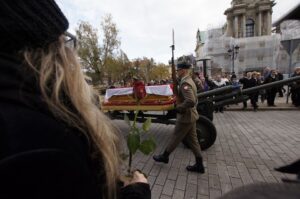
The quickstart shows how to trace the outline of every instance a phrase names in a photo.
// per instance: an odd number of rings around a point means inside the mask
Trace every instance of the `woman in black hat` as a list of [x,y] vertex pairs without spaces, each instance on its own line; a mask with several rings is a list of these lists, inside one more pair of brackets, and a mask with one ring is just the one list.
[[110,122],[98,109],[94,103],[93,92],[85,81],[76,55],[73,50],[65,46],[65,39],[63,35],[68,27],[68,22],[54,0],[32,0],[28,1],[14,0],[1,0],[0,5],[0,142],[0,198],[73,198],[134,198],[151,198],[149,186],[145,177],[140,172],[135,172],[132,181],[125,182],[126,186],[118,186],[119,172],[119,160],[118,137],[114,128]]

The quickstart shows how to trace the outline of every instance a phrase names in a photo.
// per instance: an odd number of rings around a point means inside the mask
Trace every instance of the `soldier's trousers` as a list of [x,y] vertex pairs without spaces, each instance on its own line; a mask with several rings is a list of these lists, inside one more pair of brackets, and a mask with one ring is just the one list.
[[201,157],[201,149],[198,140],[196,132],[196,121],[192,123],[184,123],[176,122],[174,133],[173,133],[171,138],[166,149],[166,151],[171,154],[180,143],[182,141],[189,146],[196,158],[197,157]]

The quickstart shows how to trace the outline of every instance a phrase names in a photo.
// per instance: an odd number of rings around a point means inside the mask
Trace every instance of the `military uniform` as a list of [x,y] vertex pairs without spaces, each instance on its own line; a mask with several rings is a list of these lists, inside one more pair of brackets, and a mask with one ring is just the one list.
[[[202,173],[204,173],[204,169],[203,162],[201,154],[201,149],[198,140],[196,132],[196,123],[199,117],[196,109],[197,101],[197,88],[192,78],[188,74],[186,70],[185,72],[180,74],[181,79],[179,85],[178,95],[176,99],[176,106],[177,118],[174,132],[163,154],[153,156],[153,159],[158,162],[169,163],[169,155],[173,152],[180,142],[185,142],[191,149],[196,159],[196,164],[191,166],[186,167],[187,170]],[[177,71],[184,69],[189,69],[191,65],[186,63],[177,64]]]
[[197,92],[201,92],[204,91],[204,87],[202,81],[198,78],[200,77],[195,76],[197,77],[192,78],[196,86],[197,90]]
[[190,76],[186,76],[181,79],[179,86],[178,95],[176,100],[177,104],[176,106],[177,116],[176,124],[174,133],[166,149],[170,154],[176,148],[181,141],[184,141],[191,149],[196,157],[201,157],[201,149],[197,138],[196,129],[196,121],[198,120],[199,116],[196,109],[197,100],[196,93],[197,89],[195,84]]

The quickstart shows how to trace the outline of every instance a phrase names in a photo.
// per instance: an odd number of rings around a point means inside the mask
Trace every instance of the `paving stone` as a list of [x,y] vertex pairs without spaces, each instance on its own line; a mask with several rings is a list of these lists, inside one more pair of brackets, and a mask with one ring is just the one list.
[[215,164],[208,164],[207,169],[208,167],[207,171],[208,169],[208,174],[218,175],[217,165]]
[[222,195],[223,195],[228,192],[232,190],[233,189],[231,183],[221,183],[221,187]]
[[221,190],[217,189],[210,189],[210,193],[209,198],[211,199],[215,199],[219,198],[222,194]]
[[243,186],[243,183],[241,179],[239,178],[235,178],[231,177],[230,180],[231,178],[231,183],[233,188],[237,188]]
[[158,176],[158,175],[160,172],[161,166],[157,165],[153,165],[152,170],[151,168],[150,175],[153,176]]
[[161,192],[162,194],[163,187],[159,185],[154,185],[151,191],[151,194],[153,199],[157,199],[160,198]]
[[185,191],[183,190],[181,190],[175,189],[174,192],[172,199],[184,199],[184,195]]
[[208,170],[207,172],[208,168],[206,167],[205,173],[198,176],[199,179],[200,177],[200,179],[208,181]]
[[[174,168],[178,168],[179,170],[181,163],[181,159],[175,158],[174,159],[172,163],[172,167]],[[177,155],[176,154],[176,156],[177,156]],[[179,157],[180,157],[180,156],[179,155]]]
[[171,168],[168,175],[167,179],[174,180],[178,179],[177,178],[179,169],[175,168]]
[[253,169],[257,168],[257,167],[255,163],[252,159],[253,158],[244,158],[243,161],[244,159],[245,166],[249,169]]
[[198,194],[197,199],[209,199],[209,196],[205,195],[199,195]]
[[198,182],[198,194],[203,195],[204,195],[208,196],[209,194],[209,182],[206,180],[199,179]]
[[218,176],[216,175],[209,175],[209,187],[211,188],[220,189],[221,188],[220,185],[220,181]]
[[176,189],[185,190],[187,182],[187,177],[182,175],[179,175],[176,181],[175,189],[176,187]]
[[242,180],[245,185],[248,184],[252,183],[253,181],[251,177],[247,168],[244,163],[242,163],[238,162],[237,165],[238,170]]
[[208,155],[208,163],[211,164],[215,164],[216,162],[216,155]]
[[240,177],[237,167],[233,166],[227,166],[228,174],[230,177],[239,178],[240,178]]
[[258,168],[260,172],[264,178],[266,182],[277,182],[275,178],[274,178],[272,174],[266,165],[258,165]]
[[197,197],[197,185],[193,184],[187,184],[186,188],[185,197],[183,198],[188,199],[196,199]]
[[170,196],[172,196],[175,184],[175,181],[171,180],[167,180],[163,188],[162,194]]
[[198,174],[193,172],[189,172],[188,175],[187,183],[192,184],[198,185],[197,184],[197,182]]
[[151,190],[154,185],[156,178],[155,176],[148,176],[147,179],[150,185]]
[[230,180],[229,173],[228,173],[226,165],[222,165],[218,164],[217,169],[218,167],[218,171],[220,182],[223,183],[230,183]]
[[160,199],[171,199],[171,197],[170,196],[162,195],[161,195]]
[[168,167],[163,167],[160,171],[159,175],[158,175],[155,183],[160,185],[164,185],[165,182],[167,178],[169,169]]
[[145,174],[150,175],[150,172],[154,164],[154,161],[150,161],[146,164],[145,164],[144,168],[142,170]]
[[264,182],[264,178],[263,177],[258,169],[249,169],[250,174],[254,182]]

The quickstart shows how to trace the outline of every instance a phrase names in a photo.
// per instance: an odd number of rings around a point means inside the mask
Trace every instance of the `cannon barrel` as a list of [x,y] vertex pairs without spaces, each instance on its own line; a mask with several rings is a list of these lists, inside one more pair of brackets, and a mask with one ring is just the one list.
[[300,81],[300,76],[296,76],[298,77],[295,77],[270,83],[242,90],[241,91],[240,86],[228,86],[216,89],[202,93],[197,94],[198,99],[198,103],[197,108],[198,112],[211,120],[213,120],[213,113],[215,108],[218,107],[226,105],[236,104],[244,101],[248,99],[249,99],[250,95],[261,90],[268,89],[274,87],[278,87],[284,85],[289,84],[296,81]]
[[283,80],[278,81],[261,85],[254,87],[241,90],[239,86],[227,86],[209,91],[203,93],[199,93],[197,96],[200,102],[203,99],[208,98],[213,101],[218,101],[234,97],[236,96],[247,95],[257,92],[257,91],[288,84],[295,81],[300,81],[300,76],[296,76],[298,77],[294,77]]
[[245,95],[241,95],[243,96],[235,97],[237,98],[225,99],[224,100],[217,102],[215,102],[213,106],[215,107],[219,107],[227,105],[235,104],[240,103],[249,99],[249,96]]
[[201,93],[198,93],[197,95],[198,99],[210,97],[217,95],[218,95],[231,92],[240,88],[240,86],[235,86],[229,85],[231,86],[227,86],[212,90]]
[[250,88],[245,89],[240,92],[244,95],[246,95],[257,92],[257,91],[266,89],[279,86],[285,85],[295,81],[300,81],[300,76],[296,76],[296,77],[289,78],[284,80],[276,81],[271,83],[265,84],[258,86]]
[[240,88],[239,90],[229,93],[225,93],[222,95],[217,95],[212,97],[211,100],[214,101],[221,101],[225,99],[236,97],[242,95],[241,92]]
[[[300,81],[300,76],[296,76],[298,77],[294,77],[283,80],[278,81],[270,83],[265,84],[258,86],[237,91],[238,92],[234,92],[222,95],[218,95],[211,98],[212,102],[216,102],[214,103],[214,107],[221,106],[222,104],[224,105],[228,105],[237,103],[237,100],[235,99],[240,98],[241,100],[241,96],[248,96],[261,90],[268,89],[274,87],[282,86],[296,81]],[[231,101],[232,103],[229,102]]]

